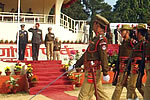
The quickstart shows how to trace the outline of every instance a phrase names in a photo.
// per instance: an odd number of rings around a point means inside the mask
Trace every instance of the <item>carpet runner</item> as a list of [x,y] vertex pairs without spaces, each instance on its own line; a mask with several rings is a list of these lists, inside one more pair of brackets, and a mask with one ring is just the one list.
[[[37,76],[38,78],[38,83],[36,87],[34,87],[30,88],[30,94],[33,95],[35,94],[48,84],[53,81],[62,74],[65,73],[61,71],[61,61],[29,61],[25,63],[29,64],[28,63],[32,64],[33,68],[33,74]],[[54,100],[77,100],[77,97],[71,96],[63,92],[65,91],[69,91],[73,90],[73,88],[70,81],[68,80],[67,80],[66,76],[64,76],[62,77],[46,89],[39,94],[42,94]]]

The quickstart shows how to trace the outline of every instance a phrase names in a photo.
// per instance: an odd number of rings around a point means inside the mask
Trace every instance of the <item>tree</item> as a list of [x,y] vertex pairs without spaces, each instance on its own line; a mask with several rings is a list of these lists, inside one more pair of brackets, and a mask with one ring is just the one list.
[[150,17],[150,0],[118,0],[116,3],[116,5],[114,5],[113,17],[112,22],[128,23],[143,23],[147,22],[150,18],[149,15]]
[[80,0],[77,0],[76,2],[69,6],[71,7],[67,8],[62,8],[62,13],[63,13],[74,19],[79,20],[85,20],[89,17],[88,16],[84,11],[82,5],[80,4]]

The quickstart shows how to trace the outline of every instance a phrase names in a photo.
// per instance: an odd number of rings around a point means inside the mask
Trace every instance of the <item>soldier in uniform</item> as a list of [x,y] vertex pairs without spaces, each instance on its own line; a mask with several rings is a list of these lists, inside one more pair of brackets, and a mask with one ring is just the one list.
[[137,36],[138,42],[134,47],[132,55],[131,72],[130,70],[129,80],[127,88],[127,96],[128,100],[133,100],[135,95],[135,90],[137,86],[138,91],[140,92],[143,97],[144,95],[144,87],[142,83],[142,77],[144,74],[144,66],[143,66],[145,62],[144,61],[144,57],[143,53],[144,54],[143,52],[146,50],[144,50],[145,46],[145,35],[147,32],[146,27],[147,26],[143,24],[139,24],[137,27]]
[[79,94],[78,99],[79,100],[91,100],[92,97],[94,93],[94,85],[93,78],[90,77],[92,77],[90,68],[93,67],[95,70],[94,75],[96,76],[95,80],[96,79],[97,94],[98,100],[109,100],[109,98],[103,90],[102,86],[101,77],[101,71],[103,71],[103,80],[108,81],[109,81],[110,78],[107,72],[108,72],[109,68],[108,66],[107,53],[106,54],[107,46],[107,40],[105,36],[104,38],[105,26],[109,24],[108,20],[101,16],[100,15],[96,15],[95,19],[93,23],[93,31],[94,31],[96,35],[90,42],[88,47],[86,51],[82,56],[74,65],[75,68],[80,67],[82,66],[80,65],[84,65],[85,71],[85,78]]
[[54,41],[55,37],[54,33],[50,32],[52,31],[52,29],[50,26],[48,29],[48,34],[46,34],[45,39],[45,43],[47,56],[47,60],[53,60],[52,57],[53,59],[53,55]]
[[31,28],[27,31],[32,32],[33,36],[32,34],[32,59],[34,60],[38,60],[39,50],[40,45],[43,41],[42,35],[42,31],[43,30],[39,29],[40,24],[38,23],[36,23],[35,26],[35,28]]
[[[124,84],[128,85],[127,84],[127,79],[125,79],[124,74],[126,70],[124,69],[128,68],[128,70],[130,70],[129,68],[131,67],[127,66],[127,64],[129,57],[131,54],[132,50],[134,46],[132,39],[131,41],[129,34],[130,36],[130,30],[132,30],[132,26],[131,28],[130,25],[122,25],[122,28],[120,29],[122,38],[123,38],[123,42],[120,44],[123,44],[119,46],[119,53],[118,55],[119,59],[118,57],[119,61],[119,65],[118,67],[120,68],[116,68],[119,74],[117,83],[115,90],[112,96],[112,100],[120,100],[121,93],[124,86]],[[136,93],[134,99],[134,100],[138,100]],[[125,83],[123,83],[124,81]],[[126,85],[125,87],[127,87]]]
[[145,57],[146,55],[145,60],[145,64],[146,74],[147,78],[144,91],[144,100],[149,100],[150,98],[150,93],[149,95],[150,91],[150,28],[149,30],[150,26],[150,22],[148,22],[148,33],[147,42],[145,50]]
[[25,25],[23,23],[21,26],[21,30],[19,30],[19,60],[24,60],[24,58],[26,46],[28,42],[28,32],[25,30],[24,29]]

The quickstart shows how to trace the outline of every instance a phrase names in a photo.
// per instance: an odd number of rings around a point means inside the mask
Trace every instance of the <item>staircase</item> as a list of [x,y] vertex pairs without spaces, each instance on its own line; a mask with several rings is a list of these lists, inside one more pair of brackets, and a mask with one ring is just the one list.
[[[61,72],[61,61],[36,61],[38,62],[34,61],[36,62],[29,62],[32,64],[33,68],[33,74],[37,76],[38,78],[38,83],[36,87],[30,88],[30,94],[33,95],[37,93],[39,91],[44,87],[54,80],[62,74],[65,72]],[[66,79],[66,76],[64,76],[62,77],[54,83],[48,87],[48,88],[41,92],[41,94],[49,94],[54,92],[55,91],[59,92],[71,90],[73,89],[70,81]]]

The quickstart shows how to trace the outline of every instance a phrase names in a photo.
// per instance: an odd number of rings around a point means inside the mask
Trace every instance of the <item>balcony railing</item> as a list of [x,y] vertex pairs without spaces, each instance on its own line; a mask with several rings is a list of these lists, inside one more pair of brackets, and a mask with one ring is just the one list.
[[[20,13],[20,20],[19,18],[20,22],[25,23],[29,23],[27,22],[34,23],[38,22],[41,23],[47,23],[54,24],[55,22],[55,18],[54,20],[55,15],[51,15],[41,14],[32,14],[24,13]],[[7,22],[16,23],[18,20],[18,14],[16,13],[4,12],[0,12],[0,21],[3,22]]]
[[68,29],[74,33],[82,33],[83,31],[83,27],[86,22],[86,20],[75,20],[68,16],[62,13],[61,14],[60,23],[61,27],[62,25],[63,27]]

